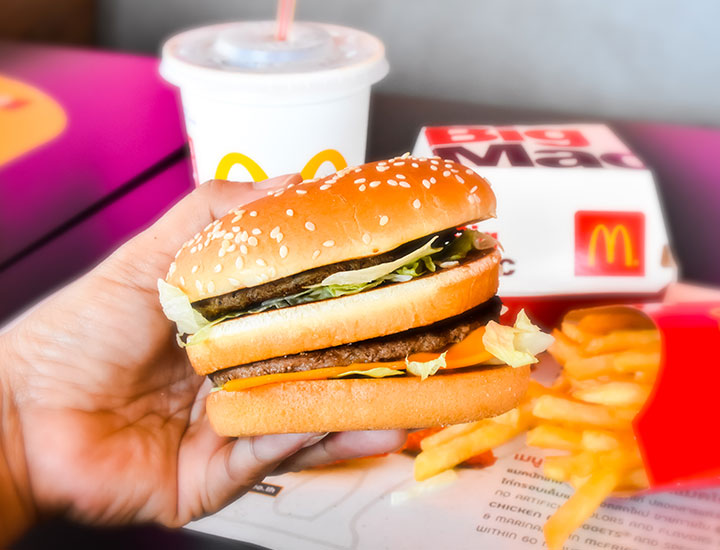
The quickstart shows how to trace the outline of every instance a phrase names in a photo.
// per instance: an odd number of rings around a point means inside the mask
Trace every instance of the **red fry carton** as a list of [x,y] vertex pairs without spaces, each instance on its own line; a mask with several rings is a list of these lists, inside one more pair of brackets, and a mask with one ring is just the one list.
[[652,488],[667,488],[720,483],[720,445],[714,428],[717,417],[717,402],[720,385],[720,301],[711,302],[647,304],[636,307],[651,318],[661,333],[662,359],[655,387],[645,406],[634,422],[635,432]]
[[421,130],[413,151],[416,156],[435,156],[460,162],[489,180],[497,197],[497,218],[479,223],[477,228],[496,235],[504,249],[499,295],[509,307],[528,307],[535,318],[546,324],[553,324],[562,313],[576,306],[581,295],[583,304],[604,302],[657,300],[665,287],[677,278],[677,270],[672,260],[664,218],[652,173],[607,126],[599,124],[565,124],[534,126],[493,126],[481,125],[426,127]]

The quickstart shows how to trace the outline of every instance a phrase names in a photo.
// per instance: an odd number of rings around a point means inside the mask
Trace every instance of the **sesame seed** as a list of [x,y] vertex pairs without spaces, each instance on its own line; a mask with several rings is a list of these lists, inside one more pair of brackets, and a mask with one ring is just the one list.
[[300,195],[303,195],[307,193],[307,191],[302,189],[296,189],[295,192]]
[[260,229],[256,228],[255,228],[251,231],[253,235],[259,235],[263,232]]
[[387,224],[389,220],[388,216],[385,215],[381,216],[379,223],[381,227]]
[[320,250],[316,250],[313,252],[312,259],[315,259],[320,255],[321,251]]
[[389,167],[382,166],[379,165],[375,167],[378,172],[383,172],[389,170]]
[[228,278],[228,282],[232,285],[234,286],[238,286],[240,285],[240,281],[234,278]]
[[256,264],[263,267],[267,265],[265,261],[263,259],[259,258],[257,259],[256,260]]
[[168,276],[171,276],[176,270],[176,265],[174,261],[170,266],[168,272]]
[[437,181],[435,177],[431,177],[430,180],[431,184],[433,184],[437,183]]
[[328,240],[324,242],[323,241],[323,246],[327,247],[331,247],[334,246],[335,242],[332,240]]
[[404,181],[400,181],[399,183],[400,187],[406,188],[410,188],[411,187],[409,183]]
[[474,172],[470,169],[466,169],[466,171],[465,171],[467,175],[472,175]]
[[284,237],[283,233],[279,232],[278,233],[276,237],[276,240],[279,244],[283,239]]
[[453,168],[451,170],[452,173],[457,174],[460,172],[457,169]]
[[461,176],[457,175],[455,177],[459,183],[464,183],[464,179]]
[[191,270],[191,274],[192,272],[193,274],[197,272],[199,268],[199,265],[194,265]]
[[359,184],[365,183],[366,181],[366,179],[364,178],[359,178],[354,181],[354,183]]
[[406,152],[399,158],[404,159],[408,159],[406,158],[410,157],[410,153],[408,152]]
[[228,232],[224,234],[223,237],[224,240],[230,240],[234,238],[234,235],[230,232]]
[[233,226],[232,229],[233,232],[236,233],[240,232],[240,227],[238,226]]
[[413,163],[410,165],[414,168],[419,168],[419,164],[417,163]]
[[427,179],[423,179],[422,181],[422,185],[428,189],[430,189],[431,185],[429,181]]
[[395,162],[394,161],[393,166],[399,167],[400,166],[404,166],[405,163],[403,162]]
[[281,258],[285,258],[288,254],[288,250],[287,246],[283,245],[284,246],[281,246],[279,250],[279,254]]
[[236,246],[235,244],[231,244],[233,245],[228,246],[226,251],[228,252],[232,252],[236,250]]
[[331,188],[331,185],[325,184],[319,187],[320,190],[326,190]]
[[470,191],[471,193],[475,193],[476,192],[478,188],[477,186],[473,186]]
[[248,214],[252,217],[256,217],[257,215],[257,211],[252,211]]
[[230,242],[228,240],[224,240],[223,238],[223,241],[221,243],[221,249],[226,250],[231,246]]
[[245,246],[244,244],[240,246],[240,250],[241,254],[247,254],[248,250],[247,246]]
[[245,242],[248,240],[248,236],[249,236],[247,231],[243,231],[240,235],[240,237],[241,241]]
[[286,212],[287,215],[291,217],[293,216],[294,212],[292,209],[287,209]]
[[389,179],[388,178],[387,183],[392,186],[397,186],[398,184],[399,183],[395,180],[393,179]]
[[430,163],[434,165],[440,164],[439,163],[439,161],[435,158],[434,158],[430,160]]
[[216,264],[214,267],[214,272],[219,273],[222,269],[222,264]]
[[366,190],[366,186],[367,185],[363,184],[361,185],[360,185],[359,189],[361,192]]
[[448,170],[445,170],[443,173],[443,177],[449,177],[451,174],[452,173]]
[[192,254],[196,253],[197,249],[197,246],[193,246],[190,250],[191,255]]
[[279,232],[279,226],[276,226],[271,230],[270,235],[271,238],[275,238],[276,236]]
[[305,223],[305,228],[310,231],[314,231],[316,226],[315,225],[315,224],[309,221]]
[[207,288],[208,292],[213,293],[215,290],[215,285],[213,281],[209,281],[207,284]]
[[370,234],[366,233],[364,233],[362,237],[363,242],[366,244],[370,244],[371,240],[371,238]]
[[437,171],[438,169],[438,167],[434,165],[431,165],[430,168],[432,171]]
[[254,237],[249,237],[248,242],[249,245],[252,246],[257,246],[258,242],[257,238],[253,236]]
[[243,213],[239,213],[231,219],[232,223],[235,223],[241,220],[243,216]]
[[412,204],[413,207],[417,209],[421,208],[421,203],[419,199],[415,199]]
[[218,252],[218,257],[219,257],[223,258],[226,253],[225,249],[223,248],[221,248]]
[[195,283],[196,287],[198,291],[202,291],[203,287],[201,282],[198,280],[196,280]]
[[372,188],[378,187],[381,183],[380,181],[376,180],[371,182],[370,182],[369,186]]
[[243,260],[242,256],[238,256],[235,261],[235,265],[237,269],[242,269],[243,265]]
[[402,174],[396,174],[396,176],[395,177],[402,180],[406,179],[406,177]]
[[240,243],[242,239],[240,234],[237,234],[234,239],[234,242],[239,244]]
[[273,193],[274,198],[275,197],[277,197],[281,196],[284,192],[284,188]]

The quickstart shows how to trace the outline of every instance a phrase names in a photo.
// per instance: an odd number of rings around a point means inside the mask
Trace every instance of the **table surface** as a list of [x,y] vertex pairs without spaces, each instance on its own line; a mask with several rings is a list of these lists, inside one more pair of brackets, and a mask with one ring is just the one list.
[[[718,129],[623,121],[608,121],[612,126],[655,172],[666,211],[671,235],[685,279],[702,282],[720,284],[720,265],[711,236],[720,235],[720,133]],[[480,105],[383,95],[375,95],[369,133],[368,159],[379,159],[402,153],[411,149],[420,127],[424,125],[541,123],[560,122],[594,122],[598,119],[543,112],[512,110]],[[36,528],[13,547],[19,549],[66,547],[69,543],[77,550],[88,548],[126,548],[132,546],[137,550],[169,546],[185,549],[259,548],[187,531],[171,531],[151,526],[106,530],[90,529],[56,521]],[[169,188],[166,205],[158,203],[156,217],[177,199],[178,190],[177,186]],[[102,221],[104,210],[95,214],[96,219]],[[117,199],[133,202],[132,196]],[[107,215],[111,215],[113,205],[108,205]],[[66,278],[75,275],[68,271]],[[43,250],[34,253],[42,255]]]

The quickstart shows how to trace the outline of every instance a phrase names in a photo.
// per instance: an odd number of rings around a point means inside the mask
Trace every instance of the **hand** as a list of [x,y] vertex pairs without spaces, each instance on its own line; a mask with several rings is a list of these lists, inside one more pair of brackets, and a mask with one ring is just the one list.
[[[240,439],[218,437],[212,430],[204,412],[204,399],[210,383],[193,372],[184,352],[176,344],[174,325],[163,316],[158,300],[156,281],[165,275],[175,253],[186,239],[231,208],[267,193],[268,182],[261,186],[215,181],[204,185],[184,199],[154,225],[120,248],[97,268],[39,305],[2,337],[0,348],[8,347],[14,360],[6,362],[3,373],[10,384],[19,415],[32,494],[41,513],[64,513],[77,521],[98,524],[156,521],[175,527],[219,509],[273,471],[293,470],[343,459],[390,451],[403,444],[404,432],[350,432],[330,435],[306,434],[279,435]],[[270,183],[284,184],[300,176],[289,176]]]

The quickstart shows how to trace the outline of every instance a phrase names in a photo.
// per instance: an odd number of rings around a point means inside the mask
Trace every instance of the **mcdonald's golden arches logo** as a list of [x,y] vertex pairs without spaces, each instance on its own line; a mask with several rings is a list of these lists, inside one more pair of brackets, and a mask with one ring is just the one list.
[[[268,175],[260,165],[250,157],[241,153],[233,152],[225,155],[218,164],[215,175],[215,179],[228,179],[231,170],[234,166],[239,165],[245,168],[248,172],[253,181],[258,182],[267,179]],[[321,166],[326,162],[331,163],[337,171],[347,167],[347,162],[341,153],[334,149],[326,149],[311,157],[300,172],[302,177],[306,180],[314,178]]]
[[575,217],[575,274],[581,276],[644,276],[645,236],[645,215],[641,212],[587,211],[577,211]]

